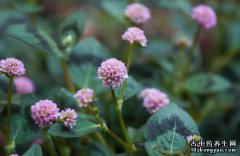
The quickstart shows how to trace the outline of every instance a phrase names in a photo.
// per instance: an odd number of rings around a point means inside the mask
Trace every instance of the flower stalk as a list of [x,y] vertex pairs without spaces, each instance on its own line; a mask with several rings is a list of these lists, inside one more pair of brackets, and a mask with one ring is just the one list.
[[113,88],[111,88],[111,92],[115,105],[115,106],[117,113],[120,124],[121,129],[126,141],[127,141],[128,144],[132,144],[130,139],[129,138],[125,124],[123,119],[122,110],[122,102],[121,100],[117,100],[115,93]]
[[8,92],[8,100],[7,115],[7,122],[6,137],[7,143],[11,142],[10,141],[10,137],[11,123],[11,118],[12,102],[12,88],[13,80],[13,76],[11,76],[9,77]]
[[60,61],[61,67],[63,71],[64,76],[68,89],[73,93],[75,93],[75,89],[70,77],[69,71],[68,71],[66,62],[65,58],[61,58]]
[[189,50],[189,56],[185,65],[186,66],[183,66],[182,74],[181,74],[183,77],[184,78],[186,77],[188,73],[188,69],[193,59],[194,55],[195,49],[198,43],[200,36],[202,27],[201,29],[201,25],[198,25],[197,29],[196,30],[195,34],[192,41],[192,45]]
[[195,33],[194,37],[192,41],[192,45],[189,50],[189,60],[188,63],[189,61],[188,65],[192,60],[194,55],[194,51],[196,46],[198,43],[200,36],[201,32],[201,28],[202,28],[199,24],[198,26]]
[[[127,72],[128,74],[131,65],[132,55],[133,48],[133,44],[129,43],[128,51],[127,51],[126,66]],[[125,80],[121,88],[120,95],[120,99],[123,100],[124,96],[124,91],[126,87],[126,80]]]
[[[110,136],[115,140],[121,145],[125,148],[130,151],[134,151],[136,150],[134,146],[125,142],[110,129],[106,126],[106,125],[100,118],[98,113],[96,113],[96,112],[92,106],[90,104],[89,107],[88,106],[90,112],[94,115],[95,119],[100,125],[103,130]],[[106,142],[105,139],[104,142]]]

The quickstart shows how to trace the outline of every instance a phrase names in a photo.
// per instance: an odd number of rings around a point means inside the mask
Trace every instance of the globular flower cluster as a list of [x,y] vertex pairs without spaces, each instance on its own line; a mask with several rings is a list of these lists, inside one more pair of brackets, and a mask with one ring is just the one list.
[[134,3],[129,5],[128,5],[125,10],[124,13],[127,18],[133,23],[138,24],[142,24],[147,22],[151,17],[150,10],[145,6],[139,3]]
[[77,120],[77,114],[74,109],[67,108],[67,109],[61,111],[59,118],[63,121],[65,126],[68,128],[72,129],[74,125],[75,127]]
[[12,154],[9,156],[18,156],[18,154]]
[[59,114],[59,109],[55,103],[54,103],[50,100],[41,100],[31,107],[32,118],[35,120],[36,124],[37,124],[42,128],[44,128],[46,126],[53,124],[53,123],[57,118],[58,120]]
[[14,76],[16,75],[20,76],[25,74],[25,70],[23,62],[15,58],[8,58],[6,59],[0,60],[0,72],[3,73],[7,74],[9,76]]
[[211,7],[204,5],[199,5],[195,7],[192,10],[192,18],[197,21],[200,25],[206,29],[208,29],[212,28],[216,25],[217,21],[217,18],[215,12]]
[[169,99],[168,99],[166,94],[162,92],[157,89],[153,88],[147,88],[143,90],[140,94],[140,96],[143,100],[143,106],[151,113],[153,113],[157,111],[161,108],[167,105],[168,103],[169,105]]
[[122,39],[127,41],[131,44],[137,43],[144,47],[147,45],[147,40],[145,34],[144,36],[144,31],[137,27],[131,27],[129,28],[128,28],[126,32],[124,32],[123,36],[122,34]]
[[51,101],[52,100],[41,100],[31,107],[31,115],[34,120],[35,120],[36,124],[38,124],[40,128],[43,128],[52,124],[57,120],[59,119],[63,122],[66,127],[72,129],[76,124],[77,118],[77,114],[74,109],[72,109],[68,108],[59,112],[59,109],[56,104]]
[[101,79],[102,81],[102,86],[105,87],[110,87],[114,88],[122,85],[124,81],[124,80],[128,78],[128,76],[125,64],[121,61],[114,58],[110,58],[100,64],[102,65],[98,68],[98,79]]
[[30,94],[34,92],[35,91],[35,87],[31,79],[30,79],[26,77],[17,77],[15,78],[14,79],[14,83],[16,87],[17,92],[19,95]]
[[75,98],[79,100],[80,103],[79,104],[80,107],[87,107],[89,103],[93,102],[93,97],[94,91],[92,89],[88,88],[84,88],[78,91],[77,92],[74,96]]

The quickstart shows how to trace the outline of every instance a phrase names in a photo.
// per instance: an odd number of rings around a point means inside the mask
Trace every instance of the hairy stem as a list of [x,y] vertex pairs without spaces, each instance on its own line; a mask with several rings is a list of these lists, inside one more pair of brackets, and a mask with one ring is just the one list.
[[70,77],[70,75],[67,68],[66,60],[63,58],[61,58],[60,61],[61,67],[63,71],[64,76],[68,89],[73,93],[75,93],[75,89]]
[[127,141],[128,144],[132,144],[130,139],[129,138],[125,124],[123,118],[121,109],[122,107],[122,103],[117,100],[115,93],[113,88],[111,88],[111,92],[115,105],[118,117],[120,124],[121,129],[126,141]]
[[7,122],[6,137],[7,143],[11,142],[10,141],[10,137],[11,123],[11,118],[12,102],[12,90],[13,76],[11,76],[9,77],[8,92],[8,100],[7,115]]

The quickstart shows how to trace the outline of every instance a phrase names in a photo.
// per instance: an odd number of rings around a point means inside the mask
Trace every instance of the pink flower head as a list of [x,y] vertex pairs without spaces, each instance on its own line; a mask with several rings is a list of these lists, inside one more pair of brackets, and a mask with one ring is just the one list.
[[37,124],[42,128],[44,128],[46,126],[53,124],[53,123],[57,118],[58,120],[59,114],[59,109],[55,103],[54,103],[50,100],[41,100],[31,107],[32,118],[35,120],[36,124]]
[[19,60],[14,58],[9,58],[1,60],[0,61],[0,72],[7,74],[9,76],[17,75],[20,76],[25,74],[25,70],[24,65],[22,62],[22,61]]
[[128,5],[125,10],[124,13],[127,18],[132,22],[136,24],[142,24],[147,22],[151,17],[150,10],[145,6],[139,3],[134,3],[129,5]]
[[122,85],[124,81],[124,80],[128,78],[128,76],[125,64],[121,61],[114,58],[110,58],[100,64],[102,65],[98,68],[98,79],[101,79],[102,81],[102,86],[105,87],[110,87],[114,88]]
[[161,108],[167,105],[168,103],[169,105],[169,99],[168,99],[166,94],[162,92],[157,89],[153,88],[148,88],[144,89],[140,94],[140,97],[143,98],[143,105],[150,113],[154,113],[155,112]]
[[78,91],[77,92],[74,96],[74,97],[80,101],[80,107],[87,107],[89,103],[93,102],[93,97],[94,91],[92,89],[88,88],[84,88]]
[[26,77],[17,77],[15,78],[14,79],[14,83],[16,87],[17,92],[19,95],[30,94],[34,92],[35,90],[34,84],[33,84],[32,80]]
[[200,25],[206,29],[208,29],[212,28],[216,25],[217,21],[217,18],[215,12],[211,7],[204,5],[199,5],[195,7],[192,10],[192,18],[197,21]]
[[193,141],[194,137],[193,135],[189,135],[188,137],[187,135],[187,142],[189,143]]
[[123,36],[122,34],[122,39],[127,41],[132,44],[135,43],[137,43],[143,46],[144,47],[146,46],[147,40],[144,34],[144,31],[137,27],[132,27],[128,28],[126,32],[124,32]]
[[74,125],[75,127],[77,120],[77,114],[74,109],[67,108],[67,109],[61,111],[60,114],[60,118],[64,123],[64,125],[68,128],[72,129]]
[[18,156],[18,154],[12,154],[9,156]]

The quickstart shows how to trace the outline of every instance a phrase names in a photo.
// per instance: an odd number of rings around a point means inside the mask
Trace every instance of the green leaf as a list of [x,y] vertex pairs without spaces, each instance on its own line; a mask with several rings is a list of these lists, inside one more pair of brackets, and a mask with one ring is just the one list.
[[63,57],[63,53],[59,50],[54,40],[46,33],[43,30],[39,29],[36,28],[30,25],[22,24],[15,24],[17,25],[12,25],[7,28],[4,32],[4,34],[11,37],[21,41],[33,47],[48,53],[56,55],[58,57]]
[[67,138],[71,138],[83,136],[88,134],[96,132],[101,130],[100,125],[94,123],[86,119],[78,117],[77,121],[77,125],[72,128],[74,129],[69,129],[64,126],[64,125],[60,123],[56,123],[50,127],[47,133],[50,135],[55,136],[63,137]]
[[126,1],[106,1],[106,0],[102,2],[102,8],[110,15],[116,19],[121,22],[124,22],[125,21],[124,14],[124,9],[125,9],[127,5]]
[[49,73],[54,79],[55,80],[60,83],[63,83],[63,74],[59,60],[59,59],[53,56],[49,55],[47,59],[47,65],[49,72]]
[[101,81],[97,79],[97,68],[91,64],[89,63],[87,64],[75,65],[71,65],[69,68],[70,74],[73,81],[75,85],[79,88],[87,88],[85,87],[92,88],[94,90],[95,94],[98,94],[104,91],[105,90],[102,86]]
[[81,57],[93,57],[93,59],[99,59],[97,58],[104,59],[109,58],[110,56],[109,52],[106,47],[103,46],[97,39],[90,37],[85,39],[84,39],[80,41],[77,45],[73,47],[71,55],[74,55],[72,56],[73,58],[77,57],[82,58],[83,60],[85,59]]
[[229,29],[226,30],[228,34],[229,38],[227,41],[226,41],[231,49],[239,49],[239,45],[237,41],[240,39],[240,36],[238,34],[240,33],[239,26],[240,28],[240,23],[238,20],[237,22],[233,22],[229,25]]
[[60,29],[61,35],[65,36],[65,37],[70,34],[74,34],[74,38],[76,39],[75,42],[78,41],[78,40],[82,34],[84,29],[85,16],[83,12],[81,11],[76,11],[72,14],[61,24]]
[[220,75],[212,74],[199,73],[199,74],[194,75],[190,77],[185,81],[184,86],[185,90],[192,93],[199,94],[206,94],[218,92],[225,90],[231,86],[230,82],[221,76]]
[[180,154],[184,151],[186,150],[185,146],[187,142],[186,141],[187,136],[196,134],[199,135],[199,132],[197,127],[195,123],[191,117],[183,110],[176,105],[174,104],[169,104],[158,111],[152,115],[148,121],[147,125],[146,136],[147,141],[145,145],[148,153],[151,156],[156,156],[164,154]]
[[45,93],[46,94],[45,97],[47,97],[59,105],[57,106],[62,109],[67,108],[78,108],[78,104],[76,99],[74,98],[73,94],[66,89],[64,88],[58,87],[54,87],[56,88],[47,89]]
[[37,102],[37,98],[33,95],[29,94],[30,95],[25,95],[21,97],[21,105],[20,114],[13,115],[12,125],[11,132],[13,139],[16,143],[17,144],[25,144],[30,142],[36,139],[40,136],[40,132],[39,128],[31,117],[31,106],[35,104]]
[[8,28],[6,27],[12,24],[15,24],[25,22],[27,22],[27,17],[23,14],[16,11],[8,11],[4,10],[6,11],[0,11],[0,34],[3,30],[4,31],[5,28]]
[[113,155],[112,151],[109,150],[111,149],[106,146],[97,142],[93,142],[89,145],[88,146],[88,156],[111,156]]
[[[147,142],[146,147],[148,149],[150,149],[150,153],[152,153],[152,155],[155,155],[155,153],[159,153],[163,154],[165,153],[172,154],[176,154],[181,153],[181,152],[186,144],[186,138],[185,138],[174,131],[167,131],[167,132],[162,135],[161,135],[153,142]],[[175,130],[174,128],[173,130]],[[149,155],[151,156],[151,154]]]
[[145,124],[141,127],[139,128],[141,129],[136,130],[136,131],[133,137],[132,141],[135,143],[142,143],[146,141],[145,132],[146,134],[147,124]]
[[18,10],[22,12],[30,14],[32,13],[36,13],[42,10],[44,8],[42,7],[41,6],[30,2],[25,0],[13,0],[12,3],[16,8]]
[[[140,91],[142,87],[141,86],[132,76],[129,76],[127,80],[126,81],[126,87],[124,91],[124,101],[130,98]],[[119,87],[115,89],[117,97],[118,96],[120,96],[121,88],[122,87]]]
[[42,152],[41,147],[37,144],[33,144],[29,150],[25,153],[24,152],[23,156],[42,156],[43,155]]

